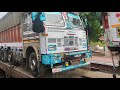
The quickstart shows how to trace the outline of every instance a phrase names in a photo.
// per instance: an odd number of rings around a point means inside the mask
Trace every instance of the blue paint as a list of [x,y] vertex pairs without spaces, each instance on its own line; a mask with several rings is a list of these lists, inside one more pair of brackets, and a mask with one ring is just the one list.
[[[56,51],[57,47],[56,49],[56,45],[49,45],[48,47],[48,51]],[[52,49],[51,50],[51,48],[52,48]]]
[[77,15],[70,13],[68,13],[68,16],[71,17],[78,19],[79,19],[81,18]]
[[91,49],[89,53],[86,53],[87,57],[87,58],[91,58],[92,56],[92,51]]
[[71,22],[69,21],[67,21],[67,29],[72,29]]
[[[52,54],[44,54],[46,55],[42,55],[42,64],[49,65],[51,65],[51,69],[53,66],[53,64],[60,63],[62,62],[60,54],[54,54],[56,55]],[[52,59],[55,58],[55,60]]]
[[56,14],[61,15],[61,12],[44,12],[47,14]]
[[33,22],[35,20],[38,13],[39,12],[31,12],[31,17]]
[[53,57],[51,53],[50,58],[50,65],[52,69],[53,67],[53,58],[51,57]]
[[82,60],[80,60],[80,64],[82,64],[87,63]]
[[[31,12],[31,17],[33,22],[36,18],[38,13],[39,12]],[[45,13],[43,11],[39,18],[41,21],[45,21],[46,20],[45,15]]]
[[90,53],[87,51],[84,51],[80,52],[76,52],[68,53],[68,55],[77,55],[86,53]]
[[45,21],[46,20],[45,13],[43,11],[41,15],[40,14],[40,19],[41,21]]
[[51,61],[50,59],[51,59],[50,56],[51,55],[42,55],[42,64],[48,65],[52,62]]
[[85,43],[83,43],[83,48],[86,48],[87,46],[87,44]]
[[[61,55],[59,54],[44,54],[46,55],[42,55],[42,64],[48,65],[52,66],[50,67],[53,68],[53,65],[57,63],[61,63],[62,61]],[[70,55],[75,55],[84,54],[85,53],[87,57],[85,58],[89,58],[92,57],[92,51],[85,51],[81,52],[74,52],[67,54]],[[82,66],[82,64],[87,63],[81,60],[80,61],[80,66]],[[74,68],[78,66],[72,66]],[[67,67],[67,69],[68,69],[72,67]]]
[[61,72],[69,70],[74,69],[81,67],[83,67],[89,65],[89,63],[84,63],[75,65],[71,66],[73,65],[66,67],[65,66],[60,69],[62,69]]

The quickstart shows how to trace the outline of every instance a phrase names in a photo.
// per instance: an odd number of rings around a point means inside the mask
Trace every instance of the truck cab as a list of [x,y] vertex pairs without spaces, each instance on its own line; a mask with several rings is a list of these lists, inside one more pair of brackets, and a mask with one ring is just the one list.
[[[73,12],[32,12],[31,14],[31,18],[33,27],[35,26],[34,31],[32,27],[31,32],[32,33],[37,33],[37,37],[39,38],[39,45],[36,45],[39,50],[38,55],[38,59],[40,60],[41,64],[45,66],[49,66],[50,69],[51,67],[52,73],[55,73],[69,70],[84,66],[88,65],[87,61],[86,63],[86,58],[90,58],[91,57],[91,53],[88,49],[87,41],[86,32],[84,28],[81,20],[78,13],[77,14]],[[30,64],[34,65],[34,67],[38,66],[33,64],[35,59],[33,57],[33,62]],[[37,24],[39,24],[35,22],[38,22],[43,25],[36,25]],[[29,34],[24,32],[23,34]],[[40,26],[41,26],[43,27],[41,28]]]
[[[4,21],[9,23],[3,24],[5,23],[0,23],[1,26],[6,26],[0,33],[2,42],[1,40],[0,46],[2,47],[0,51],[1,55],[0,56],[1,59],[6,62],[10,62],[10,64],[14,65],[19,64],[17,66],[21,65],[26,68],[32,72],[33,76],[38,77],[44,76],[46,72],[50,71],[51,75],[53,73],[61,72],[85,66],[89,64],[88,59],[92,56],[91,52],[88,47],[88,42],[85,29],[82,21],[80,17],[78,12],[18,12],[13,12],[6,14],[8,15],[3,18],[8,18],[3,20]],[[14,23],[12,23],[12,22],[14,18]],[[8,26],[6,25],[9,24]]]

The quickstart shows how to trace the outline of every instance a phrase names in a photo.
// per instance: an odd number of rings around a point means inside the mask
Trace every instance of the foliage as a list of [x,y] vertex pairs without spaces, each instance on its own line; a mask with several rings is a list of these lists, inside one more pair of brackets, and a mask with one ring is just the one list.
[[105,46],[105,42],[104,41],[92,42],[91,40],[90,45],[91,46],[95,46],[99,45],[101,47]]
[[98,39],[102,36],[103,36],[104,32],[104,30],[100,28],[102,26],[100,22],[100,12],[95,13],[97,12],[80,12],[80,17],[82,18],[86,17],[87,18],[87,22],[90,28],[88,32],[89,40],[93,42],[97,42],[101,40]]

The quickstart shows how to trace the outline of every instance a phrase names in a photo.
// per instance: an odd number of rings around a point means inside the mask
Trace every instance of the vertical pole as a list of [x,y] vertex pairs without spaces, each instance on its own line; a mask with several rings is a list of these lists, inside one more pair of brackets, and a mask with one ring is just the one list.
[[119,66],[118,67],[120,68],[120,54],[119,52],[119,57],[118,64]]
[[114,55],[111,50],[112,59],[113,67],[113,78],[116,78],[116,71],[114,59],[113,57]]
[[38,67],[37,65],[38,71],[38,77],[40,77],[40,72],[41,74],[40,69],[41,57],[41,47],[40,43],[41,45],[40,37],[41,39],[41,34],[39,34],[39,44],[40,46],[38,54]]

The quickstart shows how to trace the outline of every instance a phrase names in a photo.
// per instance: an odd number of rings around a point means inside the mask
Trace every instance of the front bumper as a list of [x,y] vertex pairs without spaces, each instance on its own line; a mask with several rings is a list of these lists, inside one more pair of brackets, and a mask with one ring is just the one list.
[[[62,63],[62,55],[60,54],[55,54],[57,55],[53,54],[44,54],[46,55],[42,55],[42,64],[46,65],[50,65],[53,66],[53,64],[60,63]],[[66,56],[70,56],[79,55],[86,54],[86,57],[84,58],[90,58],[92,55],[92,51],[79,51],[81,52],[76,52],[66,53],[62,53],[65,54]],[[59,57],[57,59],[53,60],[53,57]],[[65,58],[65,57],[64,56],[64,58]],[[68,58],[68,60],[69,60],[69,59]]]
[[81,67],[82,67],[86,66],[90,64],[90,62],[84,62],[86,63],[81,63],[76,65],[72,65],[65,67],[65,66],[58,68],[54,68],[52,69],[52,73],[56,73],[65,71],[78,68]]

